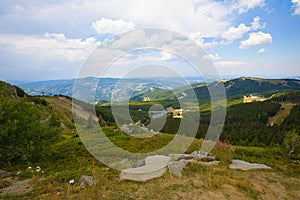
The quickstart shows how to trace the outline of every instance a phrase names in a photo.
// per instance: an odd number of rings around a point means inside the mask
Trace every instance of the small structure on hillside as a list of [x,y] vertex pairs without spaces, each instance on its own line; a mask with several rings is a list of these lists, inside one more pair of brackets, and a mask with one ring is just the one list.
[[251,95],[249,96],[244,96],[243,101],[244,103],[248,103],[256,101],[264,101],[268,99],[264,96],[262,95]]
[[178,109],[174,110],[173,114],[173,118],[181,118],[179,119],[183,118],[183,109]]
[[179,118],[179,119],[183,118],[183,109],[175,109],[171,106],[167,108],[167,113],[172,113],[173,114],[173,118]]
[[150,97],[146,96],[148,97],[144,97],[143,100],[143,102],[149,102],[150,101]]

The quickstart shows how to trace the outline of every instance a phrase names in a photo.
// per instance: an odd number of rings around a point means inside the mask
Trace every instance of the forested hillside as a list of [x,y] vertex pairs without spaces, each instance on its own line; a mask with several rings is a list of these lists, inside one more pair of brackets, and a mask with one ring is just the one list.
[[[229,80],[225,80],[218,82],[208,83],[208,85],[213,84],[224,84],[225,89],[228,100],[237,99],[241,98],[245,95],[257,94],[269,97],[282,91],[300,91],[300,81],[295,79],[271,79],[249,78],[242,77],[237,79]],[[132,98],[135,100],[142,100],[145,96],[149,96],[153,100],[160,100],[161,97],[163,93],[164,99],[175,99],[175,93],[180,97],[181,96],[187,100],[193,95],[190,94],[195,93],[197,97],[200,102],[206,101],[211,98],[208,89],[207,84],[203,83],[192,84],[192,89],[187,89],[186,87],[178,88],[174,90],[170,91],[166,90],[159,90],[151,91],[139,92]]]

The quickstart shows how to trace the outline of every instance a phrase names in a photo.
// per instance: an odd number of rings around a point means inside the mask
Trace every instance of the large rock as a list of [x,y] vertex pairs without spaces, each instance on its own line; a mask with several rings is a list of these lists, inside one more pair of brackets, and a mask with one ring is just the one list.
[[81,188],[85,188],[87,185],[91,186],[95,184],[95,182],[93,178],[94,177],[83,175],[82,175],[79,180],[79,183]]
[[182,171],[184,167],[185,167],[187,163],[194,161],[192,160],[182,160],[178,161],[170,162],[168,165],[169,172],[179,177],[183,176],[182,175]]
[[13,177],[13,173],[1,170],[0,171],[0,178],[4,178]]
[[134,168],[129,168],[122,171],[120,175],[120,180],[131,180],[140,182],[144,182],[150,180],[154,178],[157,178],[161,176],[166,172],[166,168],[169,162],[170,158],[171,157],[160,155],[156,155],[154,156],[150,156],[145,158],[145,165],[140,167]]
[[264,169],[271,169],[271,167],[267,166],[267,165],[255,163],[251,163],[241,160],[232,160],[232,164],[229,166],[231,170],[232,169],[238,169],[247,171],[247,170]]

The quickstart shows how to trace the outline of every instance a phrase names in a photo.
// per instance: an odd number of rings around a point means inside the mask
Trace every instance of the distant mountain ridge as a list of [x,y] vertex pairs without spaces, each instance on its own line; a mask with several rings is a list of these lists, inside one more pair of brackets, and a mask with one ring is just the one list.
[[[246,95],[260,95],[268,97],[279,92],[284,91],[300,91],[300,80],[294,79],[269,79],[253,78],[241,77],[236,79],[228,80],[224,80],[216,82],[208,83],[217,85],[219,84],[223,84],[226,92],[227,98],[240,98]],[[203,83],[199,83],[193,84],[189,88],[185,87],[177,88],[173,91],[167,90],[160,90],[158,89],[152,92],[148,90],[142,92],[138,92],[133,95],[132,100],[141,100],[146,97],[148,97],[153,100],[158,100],[162,96],[166,99],[175,99],[176,97],[183,98],[187,100],[193,96],[192,93],[195,93],[199,101],[206,100],[210,100],[210,95],[208,89],[207,84]]]
[[[94,90],[97,85],[97,90],[96,94],[95,99],[99,101],[110,101],[112,93],[114,90],[115,86],[120,80],[123,86],[127,86],[129,90],[133,93],[137,91],[145,91],[153,87],[161,89],[172,89],[183,86],[186,84],[201,81],[193,76],[184,83],[180,78],[150,78],[142,79],[134,78],[130,79],[108,78],[102,78],[89,77],[85,78],[64,80],[54,80],[26,83],[18,84],[27,94],[32,95],[52,95],[59,94],[71,97],[73,96],[73,88],[75,81],[79,82],[81,84],[86,87],[85,91]],[[91,98],[83,96],[81,100],[86,101],[90,101]]]
[[[111,101],[111,97],[117,83],[121,83],[123,88],[128,88],[129,93],[132,93],[131,100],[143,101],[145,98],[152,101],[174,99],[176,94],[178,97],[188,99],[192,96],[191,93],[194,92],[200,101],[209,99],[210,97],[207,87],[207,84],[224,84],[226,92],[228,98],[239,98],[245,95],[257,94],[266,96],[268,97],[281,91],[300,91],[300,80],[294,79],[267,79],[246,77],[242,77],[229,80],[224,80],[216,82],[208,83],[199,82],[195,83],[198,80],[193,78],[191,87],[186,87],[183,82],[172,78],[137,79],[128,79],[106,78],[99,79],[92,77],[86,77],[88,78],[77,79],[85,89],[85,91],[96,90],[95,100],[100,101]],[[72,97],[74,79],[68,80],[60,80],[36,82],[23,84],[18,85],[29,95],[50,95],[59,94]],[[90,102],[94,99],[83,94],[81,100]],[[98,86],[97,90],[94,86]]]

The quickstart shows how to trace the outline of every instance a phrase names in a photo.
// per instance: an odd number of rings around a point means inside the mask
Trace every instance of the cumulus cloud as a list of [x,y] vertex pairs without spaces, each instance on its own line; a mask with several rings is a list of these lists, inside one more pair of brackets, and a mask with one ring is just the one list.
[[266,52],[267,51],[263,48],[261,49],[256,53],[261,54],[262,54]]
[[[57,59],[62,59],[66,61],[71,61],[73,66],[73,61],[81,61],[86,58],[93,49],[99,44],[94,37],[85,38],[96,32],[100,34],[116,34],[137,28],[150,27],[154,27],[173,30],[187,35],[205,49],[213,48],[219,45],[229,44],[229,39],[241,38],[243,34],[246,34],[249,27],[253,30],[259,27],[258,19],[254,25],[244,24],[235,24],[237,18],[235,14],[248,12],[249,10],[264,6],[264,0],[230,0],[226,1],[212,0],[187,0],[183,1],[165,0],[153,0],[149,1],[133,0],[117,0],[107,1],[93,0],[41,1],[35,0],[23,2],[19,1],[1,1],[0,12],[0,33],[0,54],[4,55],[8,51],[16,58],[19,54],[26,55],[30,55],[39,59],[41,63],[52,63],[62,68],[66,65],[56,62]],[[158,35],[155,37],[145,39],[142,32],[123,39],[115,42],[113,45],[117,47],[131,47],[138,43],[147,45],[148,40],[160,42],[170,38],[175,40],[168,42],[173,44],[177,51],[182,51],[194,54],[194,50],[189,48],[188,41],[182,41],[179,39],[175,39],[167,35]],[[39,70],[38,64],[28,61],[28,65],[32,66]],[[112,56],[120,52],[112,53],[108,51],[106,56]],[[101,36],[97,36],[101,42],[106,39]],[[231,35],[225,35],[227,31],[235,33]],[[162,58],[169,59],[168,55],[162,55]],[[41,33],[49,32],[43,35]]]
[[205,42],[203,35],[199,32],[195,32],[197,33],[193,33],[189,35],[189,38],[195,42],[197,44],[204,49],[210,49],[214,48],[218,45],[222,45],[226,43],[223,41],[219,41],[221,42],[215,41]]
[[[61,1],[46,1],[42,3],[36,0],[20,4],[14,1],[8,3],[11,5],[7,15],[0,15],[0,20],[4,22],[9,22],[11,23],[0,24],[0,28],[4,30],[23,30],[30,25],[35,30],[39,30],[39,32],[61,32],[70,34],[75,32],[79,34],[83,33],[87,34],[89,28],[91,27],[100,33],[117,32],[129,30],[133,28],[150,27],[157,27],[169,29],[188,34],[199,32],[205,37],[214,37],[218,36],[232,24],[233,17],[236,13],[236,10],[247,11],[262,5],[263,0],[232,0],[228,1],[204,0],[188,0],[184,1],[164,0],[165,1],[157,0],[146,1],[134,0],[123,0],[101,1],[89,0]],[[16,24],[12,27],[10,24]]]
[[272,43],[272,38],[271,34],[267,33],[264,33],[260,31],[261,32],[251,33],[249,34],[249,38],[247,40],[241,41],[239,49],[246,49],[254,46],[258,46],[264,44]]
[[258,16],[254,18],[253,17],[253,22],[251,23],[252,27],[251,25],[252,30],[256,30],[260,29],[265,28],[266,24],[265,23],[261,23],[260,19],[261,20],[262,19]]
[[237,0],[233,5],[233,7],[232,5],[233,10],[238,10],[236,11],[240,14],[248,12],[249,10],[257,7],[263,7],[265,4],[265,0]]
[[296,15],[300,15],[300,0],[291,0],[291,1],[293,4],[294,13],[292,14]]
[[11,52],[18,54],[27,55],[30,57],[48,58],[56,60],[61,59],[73,62],[74,61],[78,61],[86,59],[90,52],[97,47],[100,43],[93,37],[86,38],[85,40],[77,39],[70,39],[66,38],[64,34],[50,33],[46,32],[43,36],[14,35],[0,35],[0,45],[2,49]]
[[130,21],[125,21],[121,19],[117,20],[114,20],[106,18],[101,18],[102,19],[98,20],[97,21],[92,23],[92,28],[99,34],[108,34],[106,33],[113,34],[118,34],[120,33],[129,31],[134,29],[135,27],[134,23]]
[[243,22],[242,24],[241,24],[237,27],[233,27],[233,26],[228,29],[227,31],[222,34],[222,37],[230,41],[233,41],[242,37],[243,35],[251,30],[251,28],[246,26]]
[[247,33],[253,30],[256,30],[261,29],[265,27],[265,24],[261,22],[261,20],[259,16],[256,17],[252,19],[254,20],[251,22],[251,26],[247,26],[243,23],[242,23],[237,27],[232,26],[225,32],[221,35],[222,37],[223,38],[228,40],[230,42],[228,43],[235,41],[233,40],[239,39],[243,37],[245,33]]
[[202,58],[205,60],[214,60],[212,61],[216,60],[220,60],[220,58],[219,54],[215,53],[215,54],[204,55]]

